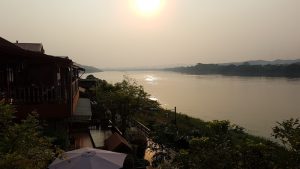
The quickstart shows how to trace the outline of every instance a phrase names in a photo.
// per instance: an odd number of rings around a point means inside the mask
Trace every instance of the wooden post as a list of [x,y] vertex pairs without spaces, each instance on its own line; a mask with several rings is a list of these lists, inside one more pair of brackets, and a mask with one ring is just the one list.
[[175,111],[177,111],[175,106],[174,110],[175,116],[175,122],[174,120],[176,127],[177,125],[177,117],[176,116],[177,112]]

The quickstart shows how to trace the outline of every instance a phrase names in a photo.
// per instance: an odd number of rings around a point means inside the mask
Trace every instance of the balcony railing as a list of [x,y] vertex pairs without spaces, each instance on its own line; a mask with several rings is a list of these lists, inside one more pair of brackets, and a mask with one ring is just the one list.
[[32,103],[60,103],[64,101],[65,100],[62,94],[62,91],[60,86],[54,87],[56,86],[43,86],[35,87],[37,86],[34,86],[30,87],[18,87],[11,89],[9,93],[8,94],[8,99],[10,99],[10,102],[14,104],[20,104],[27,103],[25,104]]
[[136,120],[132,120],[131,122],[133,126],[137,128],[140,133],[146,137],[149,137],[151,132],[151,130],[147,127],[138,121]]

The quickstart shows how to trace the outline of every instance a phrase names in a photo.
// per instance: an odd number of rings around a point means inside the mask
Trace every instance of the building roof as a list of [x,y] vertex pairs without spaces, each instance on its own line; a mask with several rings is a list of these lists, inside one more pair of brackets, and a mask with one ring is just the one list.
[[106,141],[105,139],[105,146],[107,150],[112,151],[127,153],[131,151],[132,151],[132,149],[128,142],[123,137],[117,133],[112,134]]
[[27,50],[35,52],[39,52],[43,53],[45,52],[42,44],[40,43],[17,43],[19,42],[15,43],[14,44],[21,48],[25,50]]
[[82,71],[85,71],[85,68],[84,68],[80,65],[74,62],[73,63],[73,68],[76,68]]
[[90,99],[84,98],[79,98],[76,110],[73,115],[72,118],[73,121],[86,121],[91,120],[92,112],[91,113],[91,108]]
[[52,62],[57,63],[61,63],[71,65],[73,61],[67,58],[64,58],[48,55],[38,52],[35,52],[23,49],[12,43],[0,37],[0,58],[3,63],[13,63],[23,61],[21,60],[28,62],[34,62],[38,63],[41,62],[50,63]]

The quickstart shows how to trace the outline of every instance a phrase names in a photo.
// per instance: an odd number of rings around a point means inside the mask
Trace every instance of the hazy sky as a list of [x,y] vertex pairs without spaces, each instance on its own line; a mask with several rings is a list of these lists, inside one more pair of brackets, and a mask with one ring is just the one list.
[[181,64],[227,62],[260,59],[291,59],[300,58],[300,0],[165,0],[159,10],[154,15],[145,15],[134,7],[132,0],[0,0],[0,36],[12,42],[16,40],[20,42],[42,42],[47,54],[65,56],[69,56],[72,60],[82,64],[97,66],[101,68],[106,67],[127,67]]

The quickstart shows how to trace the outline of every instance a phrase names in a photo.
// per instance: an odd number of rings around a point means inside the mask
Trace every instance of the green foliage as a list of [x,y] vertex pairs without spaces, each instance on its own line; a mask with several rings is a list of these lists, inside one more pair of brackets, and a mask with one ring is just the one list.
[[57,148],[59,148],[63,150],[66,150],[70,148],[70,143],[68,130],[66,128],[60,127],[59,130],[53,128],[46,125],[43,129],[43,135],[47,136],[51,142],[53,144],[57,146]]
[[13,120],[14,109],[9,105],[4,105],[0,104],[0,126],[1,124],[0,133],[1,136],[0,141],[0,168],[11,169],[39,169],[46,168],[50,161],[54,155],[53,151],[50,146],[52,146],[50,142],[47,138],[43,137],[40,131],[39,121],[37,119],[37,114],[35,113],[30,114],[27,118],[20,123],[14,123]]
[[7,127],[8,126],[12,123],[13,114],[14,112],[12,106],[11,106],[7,104],[2,104],[0,101],[0,131],[5,130]]
[[292,163],[298,164],[300,169],[300,126],[299,119],[295,119],[291,118],[290,120],[287,120],[280,123],[278,121],[278,125],[273,128],[273,136],[281,141],[283,145],[287,146],[285,147],[290,151],[289,155],[291,160],[292,159],[294,160],[290,163]]
[[[244,129],[236,125],[232,125],[229,121],[220,121],[202,122],[202,121],[194,128],[190,128],[190,131],[186,130],[186,127],[182,128],[170,123],[155,125],[152,138],[155,143],[152,147],[153,151],[158,152],[154,159],[154,163],[169,163],[174,167],[182,169],[188,168],[193,169],[203,168],[204,169],[242,169],[246,168],[253,169],[293,168],[297,168],[298,164],[292,156],[286,149],[271,141],[249,135],[242,130]],[[189,120],[185,120],[187,126],[191,126],[189,123],[194,120]],[[185,142],[181,140],[184,140],[188,142],[188,146],[186,148]]]
[[91,74],[87,76],[86,79],[98,79],[96,77]]
[[[158,107],[158,103],[154,102],[149,99],[149,94],[144,91],[143,87],[137,84],[134,80],[125,76],[123,81],[113,85],[109,84],[105,81],[99,80],[97,99],[98,103],[100,103],[97,109],[103,112],[108,112],[104,116],[111,119],[116,124],[124,131],[129,125],[128,124],[133,117],[135,113],[141,111],[150,107]],[[121,117],[121,121],[117,121],[117,116]]]
[[293,119],[292,117],[292,119],[284,121],[280,123],[278,121],[278,126],[275,126],[273,129],[274,134],[272,135],[277,139],[278,139],[285,145],[290,149],[293,151],[298,152],[300,153],[300,126],[299,119]]

